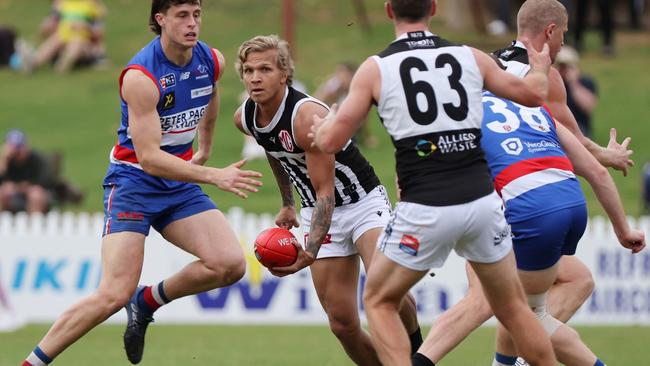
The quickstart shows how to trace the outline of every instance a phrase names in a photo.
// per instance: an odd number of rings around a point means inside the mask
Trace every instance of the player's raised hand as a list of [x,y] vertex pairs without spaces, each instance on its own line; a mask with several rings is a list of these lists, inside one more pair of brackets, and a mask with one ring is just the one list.
[[552,62],[550,56],[550,50],[548,44],[544,43],[541,51],[536,50],[535,48],[529,40],[525,38],[521,39],[524,44],[527,50],[528,57],[530,66],[533,68],[537,68],[547,74],[550,69]]
[[280,210],[275,219],[275,224],[280,227],[289,230],[293,227],[299,227],[299,222],[297,221],[295,209],[293,206],[283,206]]
[[334,120],[338,110],[338,106],[335,102],[331,107],[327,115],[323,118],[314,113],[313,118],[313,122],[311,127],[311,131],[306,135],[312,140],[311,145],[312,147],[316,147],[320,149],[320,147],[317,142],[320,130],[323,125],[329,121]]
[[622,171],[624,176],[627,176],[627,172],[628,168],[634,166],[634,161],[630,159],[633,151],[627,148],[631,141],[630,137],[625,138],[620,145],[617,141],[617,132],[615,128],[610,128],[610,137],[609,142],[605,151],[605,157],[603,165]]
[[632,251],[632,253],[638,253],[645,248],[646,244],[645,240],[645,236],[643,232],[639,230],[629,230],[626,234],[619,236],[619,241],[622,246]]
[[219,173],[212,183],[224,191],[233,193],[242,198],[247,198],[248,196],[244,191],[253,192],[259,191],[256,187],[262,186],[262,182],[253,178],[258,178],[262,176],[261,172],[241,169],[247,161],[243,159],[222,169],[217,169]]
[[270,268],[269,271],[274,275],[278,277],[283,277],[295,273],[308,266],[312,264],[316,260],[315,256],[311,253],[304,250],[299,244],[295,243],[298,252],[296,261],[292,265],[284,267],[278,267]]

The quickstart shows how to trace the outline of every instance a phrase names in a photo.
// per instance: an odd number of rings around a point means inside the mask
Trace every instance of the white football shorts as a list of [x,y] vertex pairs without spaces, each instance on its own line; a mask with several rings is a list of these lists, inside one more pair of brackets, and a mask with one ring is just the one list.
[[505,220],[501,198],[495,192],[468,203],[448,206],[431,206],[407,202],[398,202],[388,224],[378,240],[378,248],[390,259],[406,268],[418,271],[425,271],[442,266],[452,249],[459,255],[471,261],[482,263],[494,263],[505,257],[512,248],[512,240],[509,226]]
[[[334,208],[330,229],[317,255],[317,259],[335,257],[343,257],[358,254],[355,243],[359,237],[369,230],[375,228],[384,228],[388,222],[391,214],[391,205],[384,187],[380,185],[376,187],[358,202]],[[313,208],[307,207],[301,209],[300,214],[304,233],[309,233]],[[305,234],[303,243],[307,243],[307,234]]]

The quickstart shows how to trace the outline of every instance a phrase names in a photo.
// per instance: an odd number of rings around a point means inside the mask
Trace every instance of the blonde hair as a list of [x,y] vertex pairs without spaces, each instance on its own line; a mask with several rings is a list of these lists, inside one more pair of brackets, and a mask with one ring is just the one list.
[[263,52],[269,50],[278,50],[277,67],[285,73],[287,77],[287,85],[291,86],[292,84],[294,71],[294,63],[290,54],[288,42],[279,38],[277,35],[269,35],[267,36],[258,36],[246,41],[239,47],[238,54],[238,59],[235,65],[236,70],[241,78],[243,78],[243,65],[246,61],[249,54],[255,52]]
[[559,25],[564,25],[568,20],[568,14],[566,8],[561,3],[556,0],[527,0],[521,7],[517,15],[517,25],[519,35],[529,35],[533,36],[538,34],[543,31],[546,26],[552,23]]

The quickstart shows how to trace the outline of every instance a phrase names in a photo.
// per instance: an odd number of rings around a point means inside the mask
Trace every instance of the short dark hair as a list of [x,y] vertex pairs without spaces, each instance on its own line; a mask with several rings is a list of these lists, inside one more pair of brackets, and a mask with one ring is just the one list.
[[158,13],[165,13],[170,7],[183,4],[196,4],[201,5],[201,0],[152,0],[151,11],[149,22],[149,26],[151,31],[158,35],[162,34],[161,33],[161,28],[156,20],[155,15]]
[[433,3],[434,0],[391,0],[390,2],[396,19],[411,22],[417,22],[425,18],[430,14]]

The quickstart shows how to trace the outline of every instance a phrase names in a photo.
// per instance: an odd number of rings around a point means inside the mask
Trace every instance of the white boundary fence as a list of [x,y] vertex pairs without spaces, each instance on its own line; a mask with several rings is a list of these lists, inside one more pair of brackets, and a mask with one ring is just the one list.
[[[67,307],[90,292],[97,286],[101,270],[100,250],[102,214],[80,214],[52,212],[45,216],[36,216],[0,214],[0,282],[16,312],[30,322],[51,322]],[[252,243],[258,232],[273,225],[273,215],[246,214],[243,210],[235,208],[226,213],[246,252],[248,265],[245,278],[231,287],[174,301],[157,313],[157,322],[207,323],[249,323],[322,324],[327,322],[314,291],[308,269],[279,280],[258,264],[252,252]],[[587,230],[578,248],[578,255],[592,271],[596,284],[594,293],[571,322],[577,324],[609,324],[650,325],[650,250],[634,256],[619,246],[608,221],[596,216],[590,219]],[[452,253],[444,268],[437,271],[435,277],[427,276],[412,290],[418,305],[420,323],[427,324],[443,311],[461,299],[466,289],[464,262]],[[179,269],[193,258],[165,241],[159,234],[152,230],[146,244],[145,262],[141,282],[149,284],[158,282]],[[630,218],[631,224],[650,234],[650,217]],[[124,311],[113,316],[110,321],[125,321]],[[296,237],[302,238],[302,231],[296,230]]]

